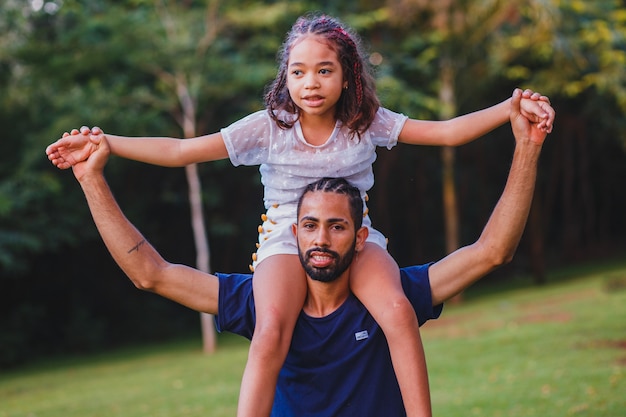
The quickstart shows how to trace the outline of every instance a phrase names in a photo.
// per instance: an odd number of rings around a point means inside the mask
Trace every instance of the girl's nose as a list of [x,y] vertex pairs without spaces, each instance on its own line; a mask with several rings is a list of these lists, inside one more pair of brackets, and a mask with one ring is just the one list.
[[319,87],[319,83],[315,74],[311,74],[307,76],[305,82],[305,88],[306,88],[310,89]]

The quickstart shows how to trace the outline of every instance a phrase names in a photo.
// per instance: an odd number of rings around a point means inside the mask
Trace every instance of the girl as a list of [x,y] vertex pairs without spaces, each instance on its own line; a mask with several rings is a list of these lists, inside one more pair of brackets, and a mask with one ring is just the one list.
[[[266,212],[259,230],[258,250],[253,256],[256,325],[243,378],[237,416],[268,416],[271,411],[277,377],[288,350],[295,321],[303,306],[306,290],[306,281],[290,226],[296,222],[296,202],[305,186],[322,177],[344,177],[360,189],[364,200],[373,183],[372,164],[376,157],[376,145],[391,148],[398,142],[427,145],[457,146],[477,138],[505,122],[509,116],[509,99],[487,109],[446,121],[418,121],[382,108],[375,93],[373,78],[368,71],[357,37],[335,19],[324,15],[308,15],[298,19],[288,34],[281,50],[278,75],[266,93],[266,109],[252,114],[217,133],[185,140],[166,138],[132,138],[106,134],[112,153],[127,158],[164,166],[182,166],[193,163],[229,158],[234,165],[260,165]],[[355,259],[351,272],[351,288],[379,323],[386,336],[405,407],[408,416],[431,416],[431,409],[425,361],[416,316],[402,289],[398,267],[386,250],[386,238],[373,228],[366,210],[363,224],[370,228],[368,243]],[[89,142],[90,129],[84,128],[65,136],[47,148],[48,157],[57,167],[65,169],[88,157],[96,143]],[[522,108],[523,114],[547,131],[551,130],[554,113],[545,97],[526,90]]]

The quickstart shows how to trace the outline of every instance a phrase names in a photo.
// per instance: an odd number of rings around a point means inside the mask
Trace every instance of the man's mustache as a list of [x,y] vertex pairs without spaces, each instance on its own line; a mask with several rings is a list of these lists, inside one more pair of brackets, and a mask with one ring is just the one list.
[[326,248],[316,247],[310,249],[306,251],[305,256],[306,254],[306,259],[310,259],[312,257],[312,253],[314,252],[327,254],[331,256],[335,259],[339,259],[339,254],[336,252],[328,249]]

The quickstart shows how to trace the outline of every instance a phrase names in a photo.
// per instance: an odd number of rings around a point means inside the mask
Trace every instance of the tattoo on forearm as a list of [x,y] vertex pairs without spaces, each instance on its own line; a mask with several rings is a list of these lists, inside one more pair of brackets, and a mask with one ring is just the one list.
[[129,254],[134,251],[136,251],[138,252],[140,247],[145,244],[145,239],[142,240],[129,250],[128,251],[127,253]]

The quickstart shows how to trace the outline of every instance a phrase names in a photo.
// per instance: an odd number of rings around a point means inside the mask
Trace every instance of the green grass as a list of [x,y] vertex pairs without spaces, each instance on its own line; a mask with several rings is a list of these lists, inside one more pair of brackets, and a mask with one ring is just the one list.
[[220,349],[215,355],[206,356],[201,353],[199,340],[188,341],[146,348],[128,349],[110,354],[55,361],[0,376],[0,417],[99,417],[122,416],[126,417],[223,416],[235,416],[238,389],[247,354],[248,341],[235,336],[220,337]]
[[602,273],[592,274],[546,286],[494,293],[457,306],[447,306],[441,319],[427,324],[422,331],[428,362],[435,416],[525,416],[565,416],[626,417],[626,268]]
[[[579,277],[571,274],[555,283],[541,287],[522,288],[518,286],[469,294],[465,303],[446,307],[442,318],[423,327],[422,333],[427,355],[435,416],[544,417],[582,416],[597,417],[626,417],[626,266],[598,272],[586,270]],[[91,417],[118,416],[131,417],[234,416],[239,384],[247,353],[248,342],[238,337],[221,335],[219,352],[212,356],[201,355],[198,339],[151,347],[130,349],[92,356],[47,361],[0,374],[0,417]]]

